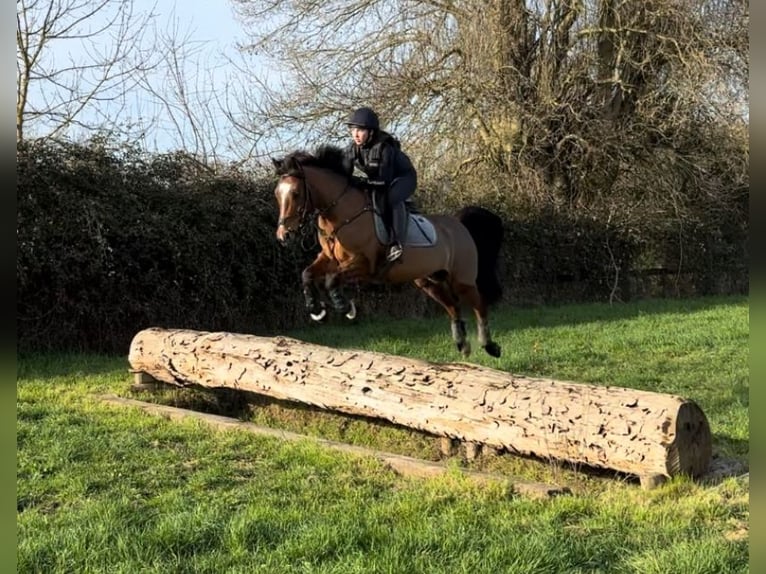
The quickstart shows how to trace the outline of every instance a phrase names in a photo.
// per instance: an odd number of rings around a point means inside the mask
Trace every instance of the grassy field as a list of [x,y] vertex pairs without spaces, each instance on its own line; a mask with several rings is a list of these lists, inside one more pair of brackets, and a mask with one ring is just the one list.
[[[504,455],[488,455],[468,464],[455,457],[448,475],[429,480],[402,478],[374,459],[341,454],[305,441],[294,444],[233,431],[220,432],[193,421],[174,422],[99,402],[97,394],[108,392],[169,404],[231,414],[262,424],[429,459],[438,459],[437,440],[406,429],[262,399],[246,401],[237,396],[189,390],[135,396],[128,391],[127,358],[84,355],[43,355],[19,357],[17,396],[17,511],[19,572],[243,572],[352,572],[685,573],[748,573],[749,477],[748,473],[749,307],[747,298],[704,298],[691,300],[496,310],[491,327],[505,352],[499,360],[476,353],[471,361],[515,373],[673,393],[695,400],[707,415],[713,432],[715,464],[727,471],[696,482],[679,476],[657,490],[645,491],[629,478]],[[439,361],[457,361],[445,317],[412,321],[362,320],[353,327],[337,323],[285,334],[332,346],[367,349]],[[574,494],[541,501],[511,496],[500,485],[481,486],[462,476],[459,465],[567,485]]]

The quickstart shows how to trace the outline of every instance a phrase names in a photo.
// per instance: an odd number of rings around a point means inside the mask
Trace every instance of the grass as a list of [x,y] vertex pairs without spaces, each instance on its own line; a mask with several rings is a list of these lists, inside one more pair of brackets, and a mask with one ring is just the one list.
[[[103,391],[129,395],[126,358],[85,355],[41,355],[19,358],[17,397],[17,512],[19,572],[322,572],[717,573],[748,572],[749,513],[748,452],[748,301],[743,298],[704,298],[691,300],[497,310],[492,327],[505,352],[499,360],[476,353],[471,361],[517,373],[678,394],[698,401],[712,425],[715,456],[740,464],[738,475],[699,483],[680,476],[657,490],[644,491],[628,479],[509,456],[484,456],[469,466],[531,478],[558,481],[574,487],[575,495],[542,501],[511,497],[499,486],[479,486],[454,471],[430,480],[400,478],[376,460],[345,455],[307,442],[291,443],[232,431],[215,432],[195,421],[174,422],[104,405],[94,397]],[[426,458],[437,457],[436,440],[406,429],[262,399],[247,404],[230,396],[184,390],[160,392],[150,400],[214,410],[233,411],[258,423]],[[364,319],[352,327],[340,323],[307,328],[289,335],[326,345],[367,349],[439,361],[457,360],[444,317],[425,320],[397,321]]]

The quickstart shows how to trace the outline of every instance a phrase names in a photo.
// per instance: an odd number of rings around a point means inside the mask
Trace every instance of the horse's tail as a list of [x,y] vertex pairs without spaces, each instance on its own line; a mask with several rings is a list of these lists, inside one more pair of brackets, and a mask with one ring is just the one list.
[[478,290],[485,304],[490,305],[502,299],[502,286],[497,278],[496,269],[504,232],[502,219],[490,210],[479,206],[465,206],[456,215],[459,220],[468,230],[476,245],[478,256],[478,272],[476,281]]

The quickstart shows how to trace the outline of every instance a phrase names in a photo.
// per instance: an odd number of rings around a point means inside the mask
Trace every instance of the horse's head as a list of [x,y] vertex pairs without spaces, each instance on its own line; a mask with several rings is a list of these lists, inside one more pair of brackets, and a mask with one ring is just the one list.
[[[326,145],[319,147],[315,155],[302,151],[296,151],[280,159],[271,159],[279,179],[274,192],[279,208],[279,217],[276,235],[278,240],[284,244],[290,233],[299,229],[309,216],[315,212],[324,214],[335,206],[339,197],[344,193],[347,187],[349,173],[344,163],[344,153],[340,148]],[[340,183],[329,184],[327,174],[334,174],[335,181]],[[307,172],[304,167],[311,168],[307,171],[313,179],[311,186],[307,181]]]
[[294,153],[282,159],[271,159],[279,179],[274,191],[275,196],[279,209],[279,217],[276,234],[278,241],[285,243],[290,233],[299,229],[303,223],[309,211],[309,199],[305,183],[305,178],[298,159]]

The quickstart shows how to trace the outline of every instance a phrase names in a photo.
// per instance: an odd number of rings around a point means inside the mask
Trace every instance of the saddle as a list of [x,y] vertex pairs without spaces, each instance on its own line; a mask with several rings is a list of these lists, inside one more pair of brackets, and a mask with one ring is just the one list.
[[[406,236],[402,243],[402,247],[420,247],[424,248],[431,247],[436,243],[437,237],[436,231],[433,225],[427,218],[420,214],[412,201],[407,199],[403,204],[397,205],[394,209],[406,209],[408,214],[408,220]],[[383,218],[386,208],[385,192],[376,187],[370,194],[372,199],[374,227],[377,238],[384,246],[390,242],[390,236]]]

